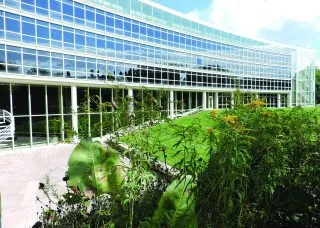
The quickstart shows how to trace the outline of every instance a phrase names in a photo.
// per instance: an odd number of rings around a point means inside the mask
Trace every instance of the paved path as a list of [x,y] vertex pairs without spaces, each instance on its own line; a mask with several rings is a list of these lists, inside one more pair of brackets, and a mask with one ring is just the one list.
[[39,147],[24,149],[17,149],[13,151],[0,151],[0,189],[2,201],[2,222],[3,228],[20,228],[31,227],[35,222],[37,218],[37,211],[40,211],[41,204],[36,201],[36,196],[39,195],[41,199],[42,197],[38,189],[39,182],[43,181],[46,175],[49,175],[51,183],[56,184],[59,190],[65,189],[63,179],[67,166],[68,159],[75,145],[71,144],[57,144],[59,145],[51,146]]

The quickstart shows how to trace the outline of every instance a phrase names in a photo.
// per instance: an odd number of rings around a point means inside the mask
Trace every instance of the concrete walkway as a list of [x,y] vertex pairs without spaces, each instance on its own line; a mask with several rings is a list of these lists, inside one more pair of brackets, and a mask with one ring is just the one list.
[[0,189],[2,201],[2,228],[20,228],[31,227],[35,222],[37,218],[37,211],[40,212],[41,204],[36,201],[36,196],[42,197],[38,189],[39,182],[43,182],[46,175],[49,175],[51,184],[56,184],[59,191],[65,190],[65,184],[62,180],[65,174],[68,159],[75,145],[71,144],[60,144],[50,146],[30,148],[26,149],[17,149],[13,151],[0,151]]

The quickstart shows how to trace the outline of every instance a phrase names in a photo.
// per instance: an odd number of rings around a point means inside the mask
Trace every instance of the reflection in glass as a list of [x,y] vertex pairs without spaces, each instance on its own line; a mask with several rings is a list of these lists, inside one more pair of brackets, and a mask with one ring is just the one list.
[[47,143],[47,133],[46,128],[47,126],[46,121],[46,117],[44,116],[32,116],[32,136],[33,144],[43,144]]

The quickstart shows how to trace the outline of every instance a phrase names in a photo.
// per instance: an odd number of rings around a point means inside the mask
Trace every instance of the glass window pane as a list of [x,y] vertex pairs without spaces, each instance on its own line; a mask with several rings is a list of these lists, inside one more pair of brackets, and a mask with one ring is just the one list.
[[31,54],[23,54],[23,62],[24,66],[36,66],[36,56]]
[[76,32],[75,37],[76,44],[81,45],[85,45],[85,36],[82,34],[77,34]]
[[91,47],[95,47],[96,46],[95,43],[95,38],[93,37],[87,36],[86,39],[86,45]]
[[21,53],[8,51],[7,54],[7,60],[8,64],[14,64],[21,65]]
[[84,19],[84,9],[82,9],[75,7],[75,17],[82,19]]
[[24,22],[22,22],[22,33],[26,35],[35,36],[35,24],[28,23]]
[[70,32],[64,31],[63,38],[64,36],[64,42],[73,43],[74,43],[74,34]]
[[62,27],[60,26],[58,27],[51,27],[51,39],[58,40],[60,40],[61,42],[62,38]]
[[126,21],[124,23],[124,27],[125,31],[130,32],[131,32],[131,23]]
[[20,22],[17,20],[12,19],[10,18],[6,18],[6,30],[15,32],[20,33]]
[[6,65],[5,62],[6,64],[5,57],[5,51],[4,50],[0,50],[0,71],[6,71]]
[[22,0],[21,8],[22,10],[34,13],[35,8],[34,7],[34,1],[32,0]]
[[63,62],[62,58],[52,58],[51,63],[52,64],[52,68],[57,69],[62,69],[63,67]]
[[54,0],[50,0],[50,10],[56,11],[57,12],[61,12],[61,2]]
[[36,6],[39,7],[46,9],[48,9],[48,0],[36,0]]
[[103,24],[105,24],[105,19],[104,15],[100,14],[96,14],[96,23]]
[[86,19],[90,21],[95,22],[95,16],[93,12],[89,10],[86,10]]
[[43,38],[49,39],[49,32],[48,23],[45,23],[48,25],[44,27],[45,26],[39,26],[38,24],[37,29],[37,36]]
[[74,60],[65,59],[64,62],[64,68],[65,70],[69,70],[74,71],[75,69],[75,64]]
[[1,15],[0,18],[0,30],[4,30],[4,19]]
[[23,0],[20,2],[29,4],[31,5],[34,5],[34,0]]
[[50,68],[50,58],[46,56],[38,56],[38,67],[41,68],[39,67],[44,68]]
[[68,4],[63,4],[63,14],[70,16],[73,16],[73,6]]
[[82,61],[77,61],[76,64],[76,71],[81,72],[86,72],[86,63]]
[[133,22],[132,27],[132,32],[137,33],[135,34],[139,34],[139,25],[138,24],[134,24]]
[[114,16],[107,16],[106,18],[106,22],[107,26],[114,27],[114,22],[115,24],[114,20],[115,21],[113,17]]
[[121,19],[116,19],[115,22],[115,26],[117,29],[121,29],[122,31],[123,27],[123,20]]
[[146,25],[143,23],[141,23],[140,26],[140,34],[142,35],[146,35]]

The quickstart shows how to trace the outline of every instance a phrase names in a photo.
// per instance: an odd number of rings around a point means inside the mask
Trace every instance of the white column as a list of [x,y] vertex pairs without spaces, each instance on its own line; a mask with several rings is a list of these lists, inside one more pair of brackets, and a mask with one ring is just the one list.
[[255,99],[258,100],[259,100],[259,94],[257,92],[255,95]]
[[63,90],[62,86],[59,86],[58,91],[59,107],[59,113],[61,116],[60,132],[61,136],[61,140],[64,141],[65,139],[64,122],[64,113],[63,106],[64,108],[63,99]]
[[219,109],[219,99],[218,92],[215,92],[214,95],[214,107],[215,109]]
[[[179,103],[178,98],[178,92],[176,91],[177,92],[173,92],[174,96],[173,94],[174,111],[175,114],[177,114],[178,108],[178,103]],[[174,102],[174,101],[178,101],[176,102]]]
[[78,140],[78,118],[77,107],[78,109],[77,102],[77,87],[75,86],[71,86],[71,102],[72,120],[72,128],[75,133],[74,139],[76,143]]
[[207,92],[203,91],[205,92],[202,92],[202,105],[204,110],[207,109]]
[[170,105],[170,118],[173,118],[174,116],[174,91],[172,90],[170,90],[170,101],[169,99]]
[[91,99],[90,96],[90,89],[88,86],[87,91],[87,103],[88,109],[86,115],[89,115],[87,116],[88,118],[88,135],[90,139],[91,137],[91,114],[90,109],[91,111],[90,106]]
[[[115,109],[114,111],[114,107],[112,104],[112,132],[116,131],[115,130],[115,124],[116,124],[113,113],[114,113]],[[114,102],[114,90],[112,87],[111,92],[111,99],[113,105]]]
[[99,107],[100,119],[100,137],[104,136],[103,135],[103,127],[102,122],[103,124],[103,118],[102,114],[103,114],[101,109],[102,101],[102,88],[99,88],[99,101],[100,109]]
[[133,90],[134,89],[130,88],[128,90],[128,97],[133,98]]
[[231,108],[233,108],[235,104],[235,99],[233,91],[231,94]]
[[188,94],[188,109],[191,110],[192,108],[192,95],[190,91]]
[[51,143],[50,142],[49,137],[50,137],[49,132],[49,124],[48,109],[48,96],[47,91],[48,89],[46,84],[45,86],[45,104],[46,120],[46,130],[47,144]]
[[287,107],[292,107],[292,96],[291,92],[287,94]]
[[167,111],[166,109],[169,119],[170,117],[170,92],[168,92],[167,101]]
[[281,108],[281,94],[277,94],[277,107],[280,108]]
[[195,92],[195,107],[198,108],[198,92]]
[[128,88],[128,96],[130,100],[128,109],[130,110],[128,110],[129,114],[129,118],[131,118],[131,120],[130,120],[133,125],[134,111],[133,96],[133,90],[132,88]]
[[29,107],[28,105],[29,109],[29,125],[30,141],[30,146],[34,145],[33,144],[32,125],[32,118],[31,114],[32,112],[31,108],[32,104],[31,101],[32,103],[31,98],[31,91],[30,84],[28,84],[28,101]]
[[[14,115],[13,107],[13,103],[12,90],[12,83],[9,84],[10,96],[10,111],[11,115]],[[12,140],[12,149],[16,148],[15,147],[15,141],[14,137],[15,139],[14,133],[15,135],[14,131],[11,132]],[[14,118],[12,119],[13,123],[14,128],[15,126]]]
[[184,93],[182,90],[181,95],[181,110],[183,113],[184,109],[185,102],[184,99]]

